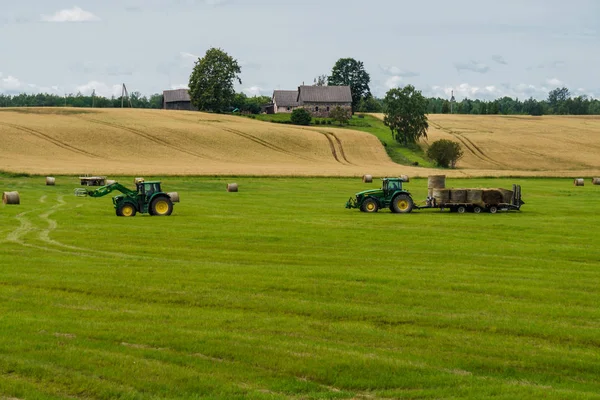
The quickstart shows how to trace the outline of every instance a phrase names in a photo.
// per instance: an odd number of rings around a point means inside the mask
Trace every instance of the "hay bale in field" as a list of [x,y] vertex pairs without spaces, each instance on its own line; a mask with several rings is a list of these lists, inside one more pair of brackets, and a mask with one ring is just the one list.
[[167,192],[168,196],[170,197],[172,202],[180,202],[180,198],[178,193],[176,192]]
[[372,183],[372,175],[363,175],[362,179],[363,183]]
[[16,205],[20,204],[20,197],[18,192],[16,191],[12,191],[10,192],[3,192],[3,196],[2,198],[3,204],[14,205]]
[[595,185],[600,185],[600,178],[592,178],[592,184]]
[[238,192],[238,184],[236,183],[229,183],[231,184],[227,184],[227,192]]
[[55,184],[55,178],[53,177],[46,177],[46,185],[50,186],[54,186]]
[[406,175],[401,175],[400,178],[403,182],[409,182],[409,177]]
[[450,191],[449,189],[437,188],[433,188],[432,191],[432,196],[435,200],[437,204],[448,203],[450,199]]
[[482,192],[482,200],[487,204],[492,204],[496,205],[503,202],[503,196],[502,194],[499,190],[495,189],[483,189]]
[[466,189],[450,189],[450,202],[455,203],[466,203],[467,191]]
[[445,188],[445,182],[446,176],[444,175],[432,175],[428,177],[428,189]]
[[118,181],[114,180],[106,180],[106,185],[110,185],[115,183]]
[[577,186],[584,186],[584,179],[582,178],[578,178],[574,180],[574,185]]
[[141,182],[144,182],[144,178],[142,177],[138,177],[134,178],[134,185],[136,185]]
[[473,203],[477,204],[482,202],[483,190],[479,189],[467,189],[467,195],[466,199],[468,203]]

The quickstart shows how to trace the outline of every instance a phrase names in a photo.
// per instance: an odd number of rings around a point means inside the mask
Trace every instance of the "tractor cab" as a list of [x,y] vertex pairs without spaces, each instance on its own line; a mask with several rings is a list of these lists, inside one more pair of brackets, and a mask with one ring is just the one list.
[[387,196],[392,194],[396,192],[397,191],[402,190],[402,180],[398,178],[384,178],[383,181],[382,185],[382,189],[385,195]]

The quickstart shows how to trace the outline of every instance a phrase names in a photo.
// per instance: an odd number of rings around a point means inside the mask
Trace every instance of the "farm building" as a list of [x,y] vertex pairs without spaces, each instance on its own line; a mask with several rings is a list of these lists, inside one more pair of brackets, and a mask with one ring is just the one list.
[[167,90],[163,91],[163,109],[178,110],[186,110],[197,111],[197,109],[191,104],[191,100],[187,89],[176,89],[174,90]]
[[330,111],[337,106],[344,108],[352,109],[352,100],[351,91],[349,86],[299,86],[298,91],[298,102],[300,106],[310,111],[313,116],[324,117],[328,117]]
[[290,113],[299,106],[298,101],[298,91],[294,90],[275,90],[273,93],[272,100],[274,109],[274,113]]

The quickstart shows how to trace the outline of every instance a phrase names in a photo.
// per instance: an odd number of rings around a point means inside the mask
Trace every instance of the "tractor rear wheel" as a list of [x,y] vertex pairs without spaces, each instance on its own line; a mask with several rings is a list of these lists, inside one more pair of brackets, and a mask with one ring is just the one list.
[[117,216],[132,217],[136,215],[136,210],[134,206],[130,203],[122,203],[117,207],[116,212]]
[[162,196],[156,198],[152,200],[149,210],[151,215],[160,216],[166,216],[171,215],[173,209],[173,205],[171,201],[168,197]]
[[376,212],[378,211],[379,207],[377,202],[372,198],[368,198],[363,201],[363,202],[361,206],[361,211],[369,213]]
[[404,194],[400,194],[395,197],[392,201],[392,211],[396,213],[411,213],[414,204],[410,196]]

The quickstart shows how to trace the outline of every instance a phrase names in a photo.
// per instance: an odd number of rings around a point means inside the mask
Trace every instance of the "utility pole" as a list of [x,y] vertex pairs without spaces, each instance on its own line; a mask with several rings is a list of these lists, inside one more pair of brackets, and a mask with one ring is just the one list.
[[92,108],[94,108],[95,104],[95,89],[93,89],[92,96]]
[[451,101],[450,99],[451,107],[451,115],[453,112],[453,104],[455,100],[455,98],[453,94],[453,90],[452,89],[451,96]]

